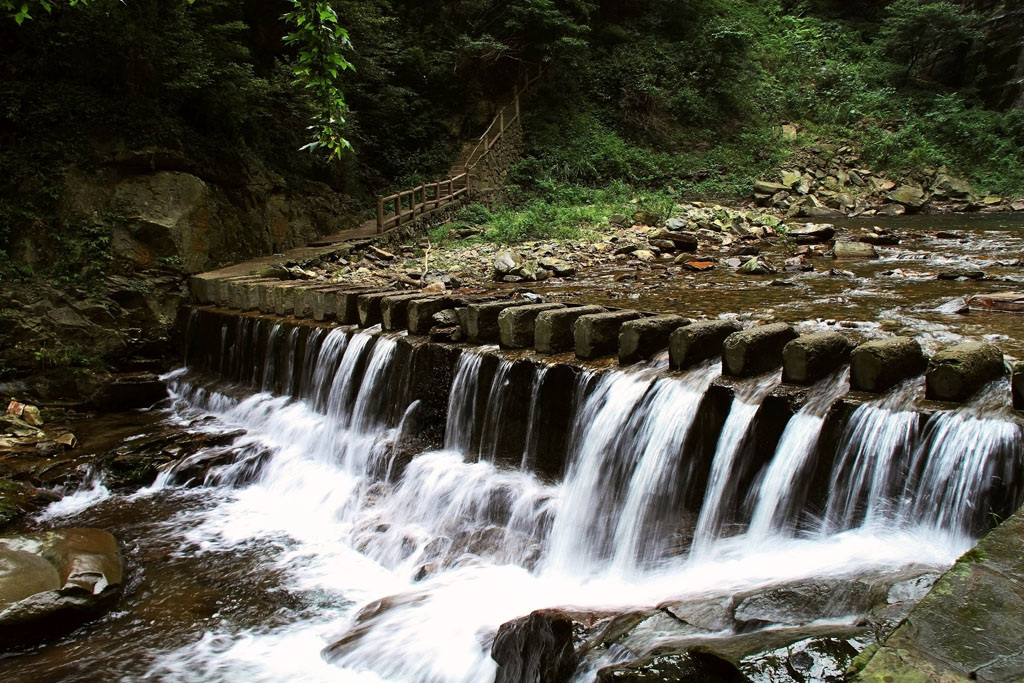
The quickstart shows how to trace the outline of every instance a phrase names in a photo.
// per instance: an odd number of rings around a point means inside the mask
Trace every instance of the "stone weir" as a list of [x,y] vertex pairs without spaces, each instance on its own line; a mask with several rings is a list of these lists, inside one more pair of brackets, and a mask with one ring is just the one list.
[[[768,517],[772,525],[793,528],[829,514],[840,527],[861,524],[865,498],[877,492],[836,486],[836,479],[888,478],[881,494],[892,495],[893,480],[928,480],[928,458],[938,440],[951,438],[936,416],[959,415],[956,404],[919,400],[898,412],[907,443],[893,445],[893,472],[867,475],[852,443],[866,438],[863,411],[884,399],[875,395],[927,371],[929,394],[957,386],[961,398],[1003,374],[1001,355],[984,345],[962,345],[927,360],[914,339],[894,338],[855,347],[836,333],[799,336],[785,323],[741,329],[729,321],[703,321],[524,299],[501,299],[488,292],[430,295],[421,292],[371,291],[242,278],[218,281],[192,281],[198,305],[187,311],[185,359],[191,371],[209,372],[252,389],[300,398],[329,413],[338,386],[310,381],[314,374],[341,375],[342,358],[331,357],[334,368],[323,368],[325,339],[339,332],[370,347],[380,339],[392,339],[397,346],[380,389],[380,421],[404,427],[388,471],[397,475],[413,456],[426,449],[444,447],[505,467],[530,469],[547,482],[561,480],[581,455],[598,419],[581,407],[608,386],[606,379],[648,378],[647,396],[655,396],[658,379],[684,379],[704,371],[710,379],[695,396],[693,424],[678,449],[687,455],[668,475],[681,481],[670,507],[692,524],[710,490],[721,499],[707,533],[751,523],[751,510],[763,496],[779,496]],[[987,446],[983,472],[949,471],[934,486],[952,493],[966,489],[949,478],[976,477],[968,486],[973,509],[966,513],[962,530],[978,533],[990,526],[993,515],[1008,516],[1021,501],[1021,458],[1015,443]],[[783,492],[763,492],[766,473],[784,448],[785,431],[824,385],[845,384],[821,411],[820,434],[810,443]],[[622,452],[621,463],[636,462],[641,455],[627,452],[647,442],[636,435],[664,409],[654,400],[638,400],[624,408],[637,412],[603,448]],[[735,459],[720,463],[739,402],[753,402],[757,414],[734,436]],[[370,356],[352,357],[345,384],[357,386]],[[630,486],[630,471],[611,473],[610,495],[620,495]],[[767,377],[770,391],[752,400],[748,388]],[[996,418],[1016,424],[1021,419],[1004,405]],[[670,360],[641,363],[667,351]],[[846,392],[845,367],[854,391]],[[715,484],[723,467],[726,485]]]

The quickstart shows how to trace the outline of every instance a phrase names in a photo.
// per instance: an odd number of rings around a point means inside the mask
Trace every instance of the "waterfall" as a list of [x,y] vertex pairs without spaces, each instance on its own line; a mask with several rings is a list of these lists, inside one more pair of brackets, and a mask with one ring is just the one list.
[[795,487],[807,472],[807,465],[815,453],[827,412],[831,407],[848,389],[849,370],[847,366],[839,372],[818,382],[811,390],[806,402],[786,426],[771,462],[756,493],[756,502],[747,534],[750,539],[762,540],[774,534],[790,532],[795,514],[799,512],[800,502]]
[[733,501],[732,489],[734,485],[731,474],[744,446],[744,442],[762,401],[780,383],[780,373],[774,372],[764,376],[748,380],[738,388],[720,437],[713,458],[707,488],[694,532],[693,551],[696,556],[704,552],[719,533],[721,524]]
[[[719,362],[679,374],[653,366],[575,369],[486,357],[497,349],[458,349],[370,331],[277,323],[203,312],[190,318],[188,366],[167,376],[173,400],[168,419],[185,429],[211,433],[243,432],[228,444],[203,449],[163,473],[155,485],[124,504],[167,497],[174,512],[157,523],[174,558],[250,552],[258,558],[250,591],[274,589],[267,602],[276,619],[237,624],[231,616],[201,621],[185,640],[140,646],[129,676],[188,681],[283,679],[478,683],[495,677],[489,646],[500,624],[544,607],[620,610],[823,577],[848,576],[918,564],[941,571],[970,546],[989,514],[1018,505],[1024,447],[1019,419],[990,404],[1006,382],[975,403],[921,417],[919,380],[851,411],[847,406],[845,374],[818,383],[789,423],[751,489],[753,512],[747,534],[734,536],[740,474],[758,472],[750,447],[766,421],[759,417],[780,405],[777,373],[744,381],[721,380]],[[796,532],[794,520],[822,514],[803,499],[800,484],[812,465],[830,476],[824,517],[815,533]],[[564,476],[543,478],[530,470],[539,460],[564,457]],[[563,454],[549,454],[551,431],[560,429],[570,424]],[[201,477],[207,488],[184,488]]]

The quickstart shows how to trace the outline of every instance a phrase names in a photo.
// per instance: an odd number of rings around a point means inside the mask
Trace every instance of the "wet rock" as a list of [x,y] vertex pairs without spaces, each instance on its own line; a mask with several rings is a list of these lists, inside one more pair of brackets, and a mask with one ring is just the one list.
[[1004,376],[1006,372],[1003,356],[997,347],[991,344],[976,342],[967,342],[950,347],[937,353],[930,359],[926,375],[926,392],[929,399],[961,402],[966,400],[989,382]]
[[915,603],[921,600],[927,593],[938,578],[939,574],[929,573],[920,576],[893,583],[887,594],[886,601],[890,604],[902,603],[906,602]]
[[736,257],[724,259],[723,258],[722,263],[727,266],[734,268],[738,268],[743,264],[743,260]]
[[985,278],[985,272],[966,268],[957,268],[946,271],[939,272],[936,279],[943,280],[957,280],[961,279],[968,280],[979,280]]
[[630,310],[612,312],[587,315],[578,319],[574,327],[575,352],[577,357],[583,359],[592,359],[616,353],[618,348],[618,339],[621,328],[624,323],[642,317],[639,312]]
[[123,578],[123,564],[117,542],[108,532],[99,529],[78,528],[17,536],[0,537],[0,640],[5,646],[32,642],[68,630],[106,611],[119,594]]
[[11,400],[8,405],[6,411],[7,414],[19,418],[29,425],[37,428],[44,426],[44,421],[40,409],[36,406],[22,403]]
[[463,340],[463,335],[461,327],[457,325],[450,326],[436,326],[432,328],[429,333],[429,337],[431,341],[442,343],[457,343]]
[[690,258],[684,255],[677,258],[674,262],[678,265],[681,265],[683,269],[694,272],[704,272],[712,270],[715,268],[715,262],[708,260],[687,260]]
[[754,257],[745,262],[742,266],[739,267],[738,272],[750,275],[763,275],[776,273],[777,269],[768,261],[761,257]]
[[63,456],[65,451],[65,445],[51,440],[38,441],[35,445],[35,452],[37,456],[45,458],[53,458]]
[[526,305],[531,302],[523,300],[509,300],[476,303],[472,303],[467,306],[465,316],[460,320],[466,340],[470,343],[475,344],[497,343],[499,339],[498,319],[501,312],[508,308]]
[[675,250],[684,252],[693,253],[697,251],[699,244],[698,240],[693,234],[667,230],[659,230],[649,236],[651,240],[661,240],[671,242]]
[[455,309],[446,309],[433,315],[432,320],[436,326],[447,327],[459,324],[459,317]]
[[973,549],[964,554],[952,568],[943,575],[900,625],[873,654],[864,668],[850,679],[866,683],[880,681],[1024,681],[1024,663],[1020,634],[1024,632],[1024,559],[1020,540],[1024,535],[1024,510],[1019,510],[989,534]]
[[840,259],[873,259],[878,258],[877,251],[873,245],[857,241],[842,241],[836,240],[833,250],[835,258]]
[[565,683],[569,681],[579,661],[575,648],[577,633],[583,630],[583,626],[571,613],[558,610],[539,610],[527,616],[504,624],[500,627],[491,647],[491,655],[498,665],[494,681],[498,683]]
[[653,251],[644,249],[639,249],[631,253],[631,255],[642,262],[647,263],[653,261],[656,257]]
[[804,625],[818,620],[862,614],[870,610],[876,600],[872,585],[861,581],[821,579],[811,582],[793,584],[769,589],[743,599],[737,606],[734,615],[737,622],[748,627],[770,625]]
[[927,196],[921,188],[909,185],[902,185],[886,196],[889,200],[911,209],[920,209],[927,201]]
[[865,343],[855,348],[851,354],[851,389],[876,393],[887,391],[901,381],[923,374],[927,366],[927,360],[921,347],[917,340],[909,337],[893,337]]
[[1003,292],[999,293],[977,295],[970,297],[967,301],[970,308],[978,310],[1005,311],[1006,312],[1024,312],[1024,293],[1016,292]]
[[688,319],[673,315],[661,315],[629,321],[622,325],[619,335],[619,364],[629,364],[649,359],[659,352],[668,348],[670,335],[675,330],[690,323]]
[[1024,410],[1024,361],[1018,361],[1013,368],[1012,381],[1013,405],[1018,410]]
[[536,319],[542,311],[565,308],[564,304],[548,303],[550,304],[536,304],[507,308],[501,311],[498,316],[499,342],[503,348],[528,348],[535,342],[535,329]]
[[716,632],[731,629],[734,625],[733,613],[735,605],[731,596],[698,600],[666,602],[659,605],[659,609],[665,610],[677,619],[698,629],[709,632]]
[[876,230],[862,234],[859,241],[869,244],[879,246],[896,246],[901,242],[900,238],[893,233],[876,229]]
[[961,315],[965,315],[969,313],[969,306],[966,299],[962,297],[957,297],[938,306],[933,310],[940,313],[952,315],[956,314]]
[[782,352],[785,345],[798,336],[789,324],[776,323],[751,328],[734,333],[723,341],[723,372],[738,377],[749,377],[766,372],[782,364]]
[[879,212],[885,216],[896,217],[906,214],[906,209],[903,205],[894,203],[892,204],[886,204],[879,208]]
[[697,321],[689,325],[675,330],[670,336],[669,355],[671,368],[675,370],[687,369],[703,361],[718,357],[722,354],[722,345],[726,338],[741,329],[736,322],[724,320]]
[[0,434],[10,434],[17,437],[42,437],[43,431],[29,424],[23,420],[13,415],[7,414],[0,414]]
[[657,683],[669,681],[684,683],[749,683],[749,679],[740,672],[734,664],[712,653],[699,650],[692,650],[684,653],[658,654],[648,656],[622,664],[617,664],[600,669],[597,674],[596,683]]
[[854,345],[846,336],[838,332],[828,331],[801,336],[787,343],[782,352],[783,362],[783,382],[808,385],[821,380],[849,361],[850,354]]
[[542,311],[537,317],[534,332],[534,347],[539,353],[552,354],[572,351],[575,345],[574,325],[581,316],[606,312],[605,308],[598,306],[579,306],[575,307]]
[[961,239],[963,236],[959,233],[951,231],[937,231],[934,236],[938,239]]
[[756,675],[756,679],[773,683],[842,683],[845,679],[844,672],[859,652],[850,639],[834,637],[809,638],[789,644],[784,647],[744,659],[741,663],[741,670]]

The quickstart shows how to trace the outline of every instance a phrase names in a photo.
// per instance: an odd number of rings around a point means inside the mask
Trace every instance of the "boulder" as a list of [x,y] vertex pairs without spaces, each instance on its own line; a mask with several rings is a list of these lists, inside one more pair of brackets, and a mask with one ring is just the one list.
[[575,632],[579,623],[571,613],[550,609],[536,611],[527,616],[502,624],[494,638],[491,649],[491,656],[498,665],[493,683],[568,683],[580,661],[575,649]]
[[464,316],[460,320],[465,338],[469,343],[478,344],[497,343],[499,339],[498,319],[501,312],[508,308],[529,305],[529,301],[508,299],[507,300],[468,304]]
[[888,194],[887,199],[911,209],[918,209],[924,205],[927,201],[927,194],[920,188],[909,185],[902,185]]
[[523,262],[523,257],[517,253],[505,250],[499,253],[493,263],[494,279],[500,281],[507,275],[514,275]]
[[736,332],[726,338],[723,344],[723,372],[738,377],[748,377],[764,373],[782,364],[782,352],[785,345],[797,337],[797,333],[787,323],[774,323]]
[[619,311],[586,315],[577,320],[574,327],[574,335],[576,356],[581,359],[591,359],[617,353],[619,334],[623,323],[642,317],[639,312],[631,310]]
[[927,366],[927,359],[918,341],[908,337],[891,337],[865,343],[855,348],[851,354],[851,388],[855,390],[879,393],[886,391],[902,381],[923,374]]
[[780,192],[788,192],[791,187],[780,183],[764,181],[756,181],[753,186],[753,190],[755,194],[766,195],[770,196]]
[[844,241],[837,240],[834,245],[833,252],[836,259],[873,259],[878,258],[878,254],[874,246],[865,242],[855,241]]
[[31,642],[72,629],[87,620],[98,616],[108,609],[121,591],[124,567],[117,542],[111,534],[99,529],[75,528],[16,536],[0,537],[0,641],[5,645],[16,645]]
[[540,353],[550,354],[567,352],[573,350],[575,344],[574,327],[577,320],[582,316],[606,312],[605,307],[589,305],[543,311],[537,316],[534,332],[534,348]]
[[762,257],[753,257],[748,260],[738,268],[738,272],[751,275],[760,275],[773,274],[778,271],[772,264]]
[[668,681],[683,683],[749,683],[749,679],[732,663],[710,652],[698,650],[691,650],[683,653],[662,653],[650,655],[625,663],[604,667],[597,672],[596,683],[660,683]]
[[722,345],[726,338],[741,329],[740,325],[732,321],[722,320],[698,321],[675,330],[670,336],[669,351],[670,367],[675,370],[684,370],[706,360],[718,357],[722,354]]
[[751,627],[770,625],[785,625],[790,626],[803,625],[819,620],[867,613],[880,596],[873,595],[878,591],[871,584],[863,581],[840,579],[820,579],[804,583],[797,583],[766,589],[743,599],[736,607],[734,617],[739,624]]
[[619,362],[624,365],[650,359],[658,352],[668,348],[670,334],[677,329],[690,323],[688,319],[674,315],[661,315],[629,321],[622,325],[619,335]]
[[1013,366],[1012,382],[1013,406],[1018,410],[1024,410],[1024,361],[1019,361]]
[[834,225],[821,223],[808,223],[789,227],[787,234],[796,244],[818,244],[827,242],[835,236],[835,230]]
[[951,198],[970,198],[973,193],[973,189],[969,182],[961,178],[955,177],[943,172],[937,174],[931,189],[933,193],[939,196]]
[[645,249],[638,249],[632,252],[632,256],[642,262],[647,263],[653,261],[656,257],[653,251]]
[[632,219],[634,224],[640,224],[650,226],[657,226],[662,220],[662,216],[650,211],[641,209],[634,212]]
[[542,311],[565,308],[564,304],[550,303],[546,304],[536,304],[506,308],[498,314],[499,342],[503,348],[528,348],[535,342],[535,329],[536,319]]
[[539,264],[541,268],[551,271],[557,277],[573,277],[576,273],[576,268],[564,261],[554,258],[546,257],[539,260]]
[[801,336],[787,343],[782,352],[783,362],[783,382],[806,385],[812,384],[831,374],[841,366],[849,362],[850,353],[854,345],[845,335],[834,331],[827,331]]
[[928,399],[962,402],[966,400],[988,383],[1005,375],[1006,371],[1003,355],[995,345],[978,342],[966,342],[943,350],[937,353],[930,359],[926,374],[926,390]]

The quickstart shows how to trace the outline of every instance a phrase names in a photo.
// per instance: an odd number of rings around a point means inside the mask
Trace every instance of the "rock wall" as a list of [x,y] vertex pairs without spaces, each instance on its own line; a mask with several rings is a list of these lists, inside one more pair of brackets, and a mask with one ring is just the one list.
[[517,118],[514,122],[510,124],[498,141],[492,146],[489,153],[480,159],[475,168],[471,173],[474,190],[487,190],[494,189],[502,185],[512,165],[521,158],[523,151],[523,130],[521,124],[521,119]]

